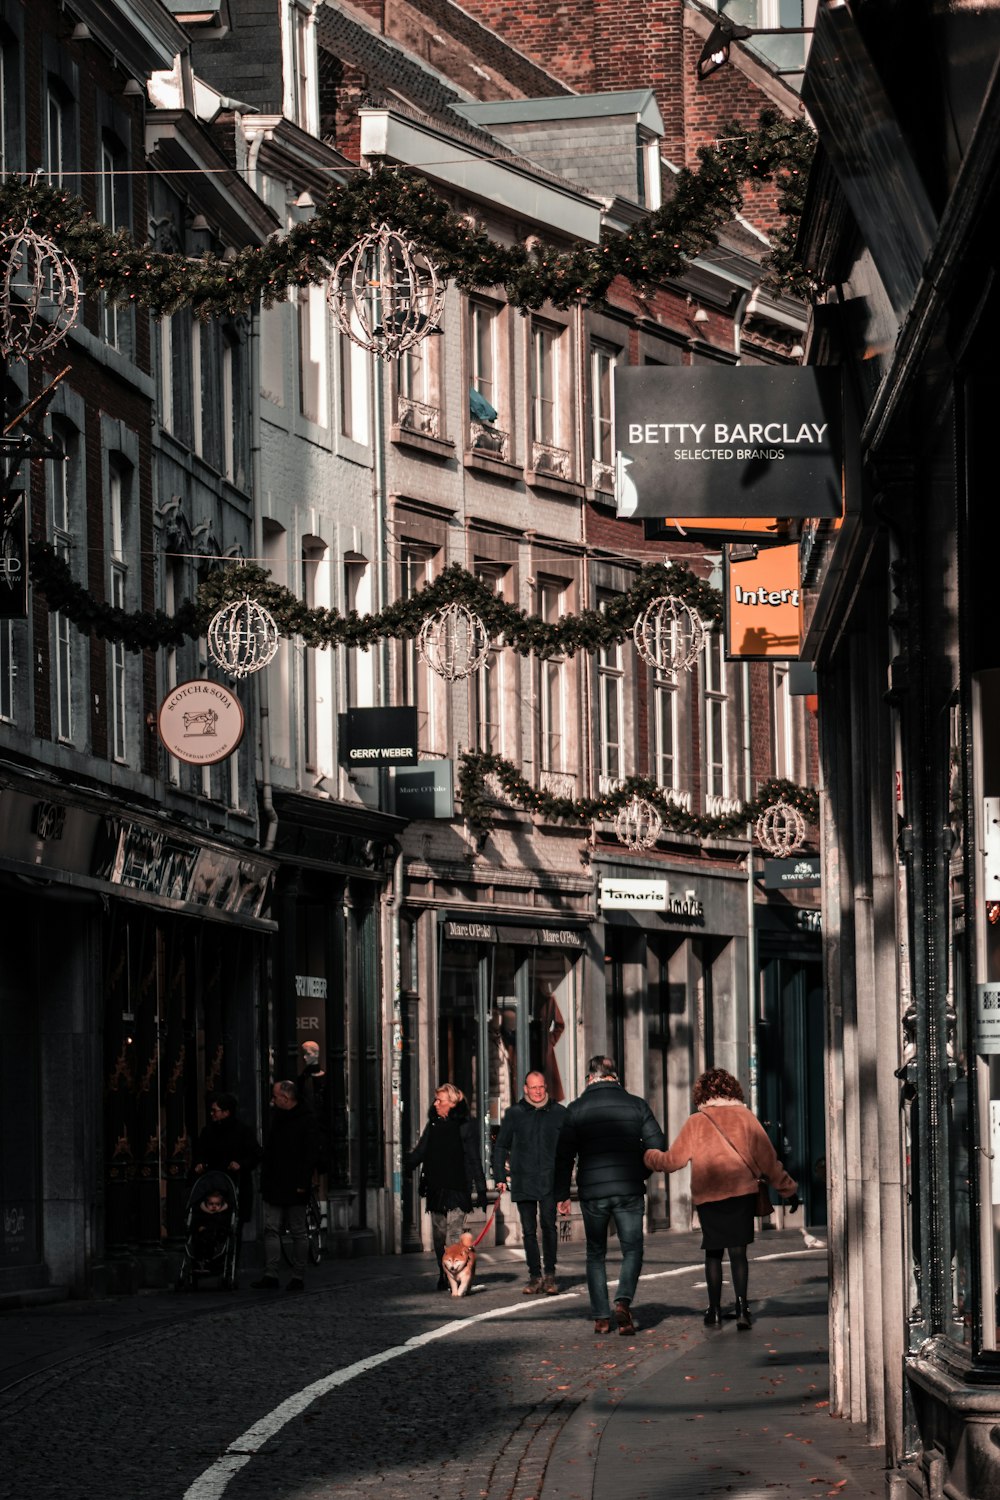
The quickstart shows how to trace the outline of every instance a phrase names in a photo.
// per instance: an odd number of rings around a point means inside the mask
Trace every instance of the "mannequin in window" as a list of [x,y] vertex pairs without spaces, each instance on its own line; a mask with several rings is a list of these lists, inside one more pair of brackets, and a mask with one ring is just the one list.
[[539,982],[535,1016],[533,1024],[533,1051],[539,1071],[544,1075],[549,1098],[560,1103],[565,1097],[556,1052],[557,1045],[565,1030],[565,1022],[556,999],[556,985],[550,980],[543,980]]

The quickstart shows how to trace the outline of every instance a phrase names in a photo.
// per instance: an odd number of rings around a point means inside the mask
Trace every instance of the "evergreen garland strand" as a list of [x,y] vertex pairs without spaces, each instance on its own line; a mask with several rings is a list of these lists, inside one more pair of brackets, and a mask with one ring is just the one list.
[[333,609],[311,608],[289,590],[273,581],[268,571],[254,565],[218,567],[199,586],[196,601],[184,601],[172,617],[159,610],[128,612],[99,600],[74,578],[65,560],[47,543],[32,542],[30,550],[30,577],[45,596],[49,607],[72,621],[80,631],[118,642],[134,652],[179,644],[205,634],[210,619],[223,605],[249,596],[269,610],[284,638],[298,637],[307,647],[370,647],[383,638],[412,639],[430,614],[453,602],[462,602],[480,616],[491,639],[524,655],[532,652],[541,657],[589,652],[625,641],[639,615],[653,599],[669,593],[684,600],[709,624],[722,623],[721,594],[679,564],[652,564],[639,570],[632,588],[608,601],[604,608],[561,617],[551,624],[498,597],[479,579],[456,563],[411,597],[394,602],[380,612],[362,616],[355,612],[344,615]]
[[[0,183],[0,233],[15,234],[26,224],[71,258],[91,293],[99,291],[111,302],[135,302],[162,316],[188,306],[200,319],[244,313],[261,301],[266,307],[286,296],[289,287],[326,281],[336,260],[381,222],[407,235],[433,260],[440,275],[466,290],[503,287],[511,304],[525,310],[540,308],[548,299],[558,307],[598,302],[619,274],[640,288],[680,275],[693,257],[707,248],[743,205],[743,183],[778,182],[780,212],[794,216],[801,208],[802,191],[815,143],[809,126],[766,111],[754,131],[732,122],[715,146],[700,148],[698,170],[682,169],[671,181],[671,199],[624,234],[605,232],[599,245],[560,251],[546,245],[530,251],[522,244],[501,245],[450,209],[425,179],[405,169],[376,168],[335,187],[312,219],[226,260],[214,254],[193,258],[136,245],[125,230],[112,231],[93,217],[82,200],[53,187],[11,177]],[[787,289],[800,293],[809,289],[808,278],[786,253],[795,233],[787,225],[773,272]]]
[[694,814],[674,803],[662,787],[646,777],[628,777],[619,789],[595,798],[568,798],[534,788],[513,763],[498,755],[480,752],[463,754],[459,763],[458,792],[465,820],[474,834],[488,835],[499,813],[495,798],[488,789],[486,778],[493,775],[506,797],[523,810],[557,821],[587,823],[597,820],[608,821],[636,795],[654,804],[667,830],[701,837],[743,832],[768,808],[780,802],[792,804],[809,824],[818,823],[818,798],[814,789],[801,787],[787,780],[774,778],[763,783],[756,798],[730,813],[717,815]]

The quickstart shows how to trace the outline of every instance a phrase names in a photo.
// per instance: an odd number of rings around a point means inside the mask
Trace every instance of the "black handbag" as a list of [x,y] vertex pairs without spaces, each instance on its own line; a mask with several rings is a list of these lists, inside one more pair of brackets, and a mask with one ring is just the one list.
[[773,1205],[770,1198],[769,1184],[767,1179],[759,1174],[758,1170],[747,1158],[710,1115],[706,1114],[713,1126],[749,1169],[753,1173],[757,1176],[757,1194],[754,1212],[755,1216],[763,1218],[773,1214]]

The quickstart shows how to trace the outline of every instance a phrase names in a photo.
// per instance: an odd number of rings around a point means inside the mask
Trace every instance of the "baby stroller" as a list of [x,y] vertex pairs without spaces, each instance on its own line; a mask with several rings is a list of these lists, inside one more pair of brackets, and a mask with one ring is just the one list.
[[[185,1240],[184,1253],[176,1284],[177,1291],[196,1290],[199,1277],[209,1275],[220,1277],[222,1287],[231,1290],[237,1286],[236,1270],[240,1230],[238,1210],[238,1190],[231,1177],[220,1171],[209,1171],[196,1179],[189,1194],[185,1214]],[[225,1199],[225,1208],[210,1216],[203,1210],[204,1201],[211,1195],[219,1195]]]

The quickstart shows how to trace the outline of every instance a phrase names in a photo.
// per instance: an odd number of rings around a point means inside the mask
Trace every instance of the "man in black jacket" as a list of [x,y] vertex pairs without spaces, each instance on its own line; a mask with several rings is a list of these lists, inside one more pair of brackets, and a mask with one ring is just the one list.
[[[502,1191],[507,1186],[509,1158],[511,1199],[518,1206],[529,1278],[523,1290],[525,1295],[558,1292],[555,1274],[557,1253],[556,1206],[554,1182],[556,1149],[562,1124],[567,1112],[565,1107],[550,1099],[543,1073],[531,1072],[525,1078],[524,1097],[505,1112],[492,1153],[492,1171],[497,1187]],[[539,1220],[541,1231],[543,1259],[539,1252],[538,1233]]]
[[264,1208],[265,1275],[251,1285],[256,1289],[277,1289],[280,1254],[280,1235],[283,1219],[287,1218],[292,1241],[293,1273],[287,1285],[290,1291],[303,1291],[308,1242],[306,1206],[316,1160],[316,1126],[311,1112],[299,1101],[295,1081],[286,1080],[274,1083],[272,1091],[274,1113],[263,1156],[260,1185]]
[[570,1180],[574,1162],[577,1167],[577,1187],[585,1230],[587,1279],[596,1334],[610,1333],[611,1317],[605,1264],[609,1223],[613,1218],[623,1254],[614,1309],[619,1334],[628,1335],[635,1332],[631,1309],[642,1264],[645,1183],[644,1150],[663,1149],[664,1134],[644,1099],[627,1093],[620,1083],[614,1060],[598,1055],[589,1061],[586,1091],[569,1105],[558,1143],[555,1185],[560,1214],[570,1214]]

